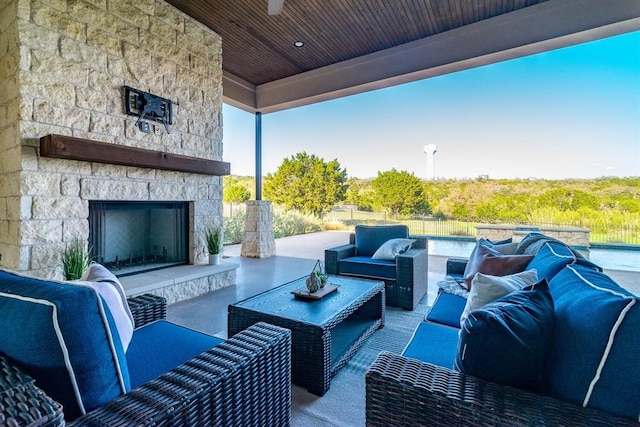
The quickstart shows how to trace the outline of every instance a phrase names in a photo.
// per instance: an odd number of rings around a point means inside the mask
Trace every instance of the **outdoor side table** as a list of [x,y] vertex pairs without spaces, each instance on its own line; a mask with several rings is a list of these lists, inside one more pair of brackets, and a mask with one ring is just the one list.
[[228,335],[232,336],[257,322],[262,321],[290,329],[292,333],[292,382],[307,389],[311,393],[321,396],[329,389],[331,379],[375,331],[384,326],[385,314],[385,282],[339,276],[329,276],[329,282],[339,286],[337,290],[316,301],[308,301],[295,298],[291,292],[305,287],[306,277],[301,278],[228,306]]

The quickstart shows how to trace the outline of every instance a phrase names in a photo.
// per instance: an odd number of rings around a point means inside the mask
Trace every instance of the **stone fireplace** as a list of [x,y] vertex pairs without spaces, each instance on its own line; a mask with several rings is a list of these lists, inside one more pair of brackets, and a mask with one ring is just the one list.
[[[41,154],[40,138],[56,134],[106,146],[141,150],[164,157],[176,156],[203,161],[222,161],[222,91],[221,40],[218,35],[161,0],[130,1],[126,0],[93,1],[73,0],[44,1],[8,0],[0,2],[0,203],[0,266],[45,278],[61,279],[60,253],[68,243],[76,239],[88,242],[90,231],[90,205],[101,202],[183,203],[187,206],[185,248],[180,248],[187,264],[204,264],[203,237],[206,228],[222,226],[222,174],[113,162],[109,157],[92,160],[46,157]],[[173,101],[173,124],[169,129],[151,121],[148,134],[137,125],[137,118],[126,114],[125,87],[132,87]],[[150,244],[137,257],[159,257],[164,255],[159,245]],[[119,260],[136,257],[132,249],[117,255]],[[234,270],[227,281],[236,279]],[[226,285],[217,280],[215,286]]]
[[92,259],[104,265],[118,276],[124,276],[171,267],[188,263],[188,202],[131,202],[89,201],[89,243]]

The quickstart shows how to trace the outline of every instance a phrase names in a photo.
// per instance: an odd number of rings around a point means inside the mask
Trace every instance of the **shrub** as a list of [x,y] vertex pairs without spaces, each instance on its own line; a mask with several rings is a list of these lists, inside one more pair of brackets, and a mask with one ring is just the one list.
[[289,236],[308,233],[320,231],[322,228],[320,220],[309,215],[305,215],[295,211],[287,211],[279,213],[274,212],[273,219],[274,237],[276,238]]
[[232,215],[232,216],[224,218],[224,243],[231,244],[236,244],[241,242],[243,237],[246,218],[246,212],[243,210],[239,210]]
[[351,228],[341,220],[333,219],[335,220],[331,220],[325,221],[323,223],[323,229],[326,230],[345,230]]

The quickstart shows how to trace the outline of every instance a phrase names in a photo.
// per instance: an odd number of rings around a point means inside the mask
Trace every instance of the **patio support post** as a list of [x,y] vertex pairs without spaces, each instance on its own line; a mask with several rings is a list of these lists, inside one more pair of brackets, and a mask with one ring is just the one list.
[[272,209],[271,202],[262,200],[262,117],[261,113],[257,111],[255,122],[255,160],[256,200],[247,201],[246,217],[244,234],[241,245],[241,256],[256,258],[266,258],[275,255],[275,245],[272,216]]
[[262,113],[258,111],[255,115],[255,184],[256,200],[262,200]]

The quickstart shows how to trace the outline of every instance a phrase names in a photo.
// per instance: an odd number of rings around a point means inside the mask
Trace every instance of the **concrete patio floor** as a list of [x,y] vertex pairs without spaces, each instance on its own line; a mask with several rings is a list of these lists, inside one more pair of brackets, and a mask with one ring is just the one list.
[[[276,256],[261,259],[240,257],[240,245],[225,246],[223,262],[238,264],[236,284],[198,297],[182,301],[169,305],[167,311],[167,320],[210,334],[226,338],[227,324],[227,309],[228,305],[290,281],[309,274],[317,259],[324,260],[324,249],[348,243],[349,231],[327,231],[276,239]],[[437,282],[444,278],[446,269],[446,261],[449,256],[429,255],[428,268],[429,268],[427,302],[431,303],[437,294]],[[640,296],[640,273],[630,271],[604,270],[622,286]]]
[[[236,284],[198,297],[182,301],[169,305],[167,311],[167,320],[210,334],[226,338],[227,322],[227,309],[228,305],[277,286],[309,274],[318,258],[324,261],[324,249],[348,243],[349,231],[327,231],[276,239],[276,255],[268,258],[248,258],[240,256],[240,245],[225,246],[223,262],[239,264]],[[437,293],[437,282],[444,277],[447,256],[429,256],[429,289],[426,297],[432,302]]]

